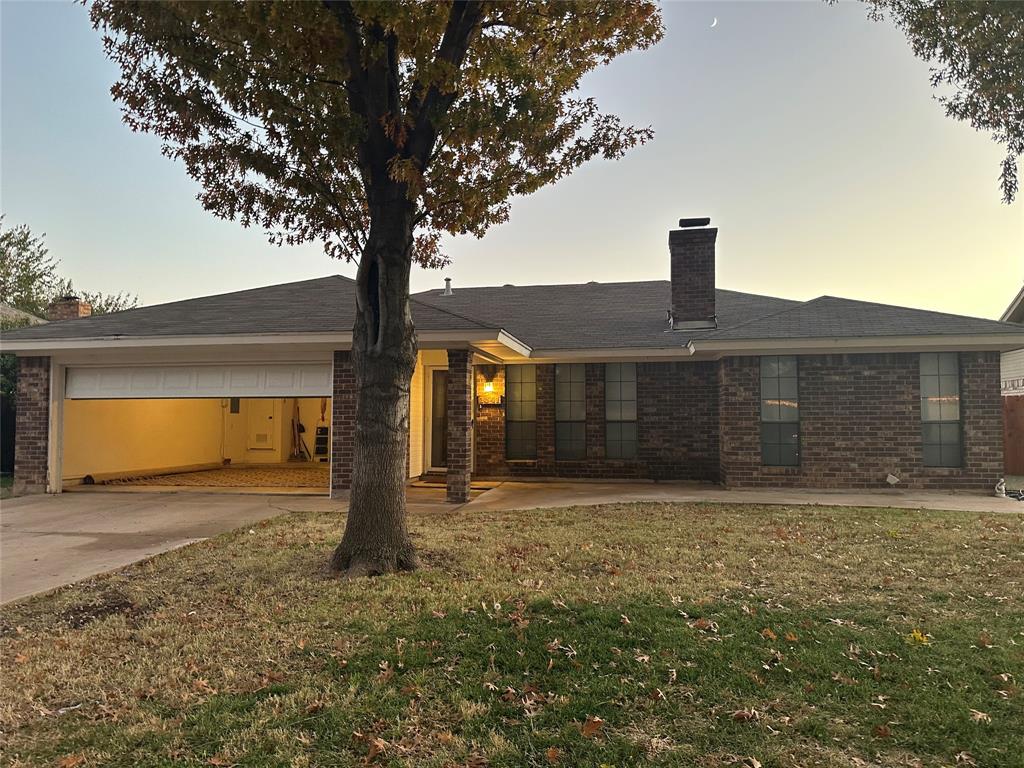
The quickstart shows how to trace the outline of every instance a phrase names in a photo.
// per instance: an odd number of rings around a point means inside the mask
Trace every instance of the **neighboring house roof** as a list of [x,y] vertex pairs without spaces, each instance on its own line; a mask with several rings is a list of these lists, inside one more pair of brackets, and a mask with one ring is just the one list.
[[29,325],[38,325],[47,323],[47,320],[2,302],[0,302],[0,320],[18,322],[23,322]]
[[[669,331],[666,312],[671,304],[671,283],[667,281],[457,288],[449,296],[436,289],[411,296],[412,314],[422,342],[434,333],[433,343],[486,338],[499,341],[505,348],[536,359],[609,354],[632,350],[633,356],[707,353],[766,348],[765,340],[798,348],[847,346],[908,348],[940,345],[946,338],[977,341],[959,348],[1013,349],[1024,346],[1024,329],[1016,324],[825,296],[804,302],[720,289],[716,291],[717,329]],[[290,343],[302,334],[333,336],[335,344],[351,333],[355,318],[354,280],[337,275],[328,277],[187,300],[4,332],[4,341],[22,351],[63,342],[74,345],[100,340],[108,347],[123,341],[173,338],[175,345],[203,344],[202,338],[217,337],[224,343],[236,343],[250,337],[277,337],[276,341]]]
[[1024,323],[1024,286],[1020,291],[1000,319],[1005,322]]
[[[667,281],[658,281],[466,288],[455,288],[450,296],[432,290],[415,294],[414,298],[424,303],[462,313],[502,327],[535,349],[665,348],[683,346],[690,336],[700,333],[692,331],[682,334],[668,331],[667,311],[671,305],[671,283]],[[730,327],[785,308],[799,305],[796,301],[719,289],[715,293],[719,327]]]

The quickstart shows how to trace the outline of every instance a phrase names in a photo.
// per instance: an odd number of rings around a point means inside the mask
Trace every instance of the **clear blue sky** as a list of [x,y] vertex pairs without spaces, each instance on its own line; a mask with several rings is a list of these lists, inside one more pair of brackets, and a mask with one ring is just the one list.
[[[511,221],[481,239],[451,242],[454,264],[442,272],[415,272],[414,291],[440,285],[445,275],[459,285],[666,279],[668,274],[667,231],[680,216],[710,215],[718,227],[718,286],[803,299],[828,294],[991,317],[999,316],[1024,280],[1024,203],[1001,205],[997,177],[1002,150],[987,137],[947,118],[932,97],[926,65],[914,58],[903,36],[889,25],[870,22],[858,2],[833,7],[811,0],[803,3],[666,3],[666,37],[655,49],[625,57],[587,79],[584,89],[630,122],[653,125],[657,139],[618,162],[599,162],[513,206]],[[22,222],[43,233],[66,273],[82,289],[135,292],[146,304],[334,273],[354,274],[354,265],[331,261],[316,247],[281,249],[268,245],[262,233],[211,216],[195,200],[196,188],[182,168],[161,157],[157,141],[124,128],[108,91],[116,75],[82,6],[69,2],[1,3],[0,204],[8,225]]]

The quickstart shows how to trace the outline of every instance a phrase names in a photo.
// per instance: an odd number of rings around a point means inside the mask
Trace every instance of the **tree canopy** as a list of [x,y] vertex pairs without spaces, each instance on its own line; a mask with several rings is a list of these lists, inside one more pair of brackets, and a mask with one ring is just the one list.
[[988,132],[1006,151],[999,178],[1004,202],[1012,203],[1018,190],[1018,163],[1024,152],[1024,3],[1017,0],[931,0],[867,0],[872,16],[880,20],[888,16],[906,35],[916,55],[926,61],[935,63],[931,71],[931,84],[940,90],[939,100],[948,116],[968,123],[976,129]]
[[441,233],[482,235],[492,225],[507,219],[512,196],[524,195],[561,178],[592,157],[615,158],[652,136],[650,128],[628,126],[578,91],[585,73],[627,51],[649,47],[662,36],[661,18],[654,3],[589,0],[585,2],[448,3],[396,2],[121,2],[98,0],[91,8],[93,23],[104,31],[104,48],[122,71],[111,93],[123,105],[128,126],[161,137],[165,154],[180,161],[201,185],[200,202],[216,215],[263,227],[279,243],[322,242],[330,256],[358,260],[366,244],[371,218],[371,189],[382,174],[402,184],[416,205],[414,260],[424,266],[441,266],[448,260],[440,248]]

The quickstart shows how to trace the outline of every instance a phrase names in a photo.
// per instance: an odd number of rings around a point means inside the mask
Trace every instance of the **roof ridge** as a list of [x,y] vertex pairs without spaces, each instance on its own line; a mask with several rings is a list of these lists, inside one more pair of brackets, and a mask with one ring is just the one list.
[[947,312],[941,310],[925,309],[850,298],[825,294],[817,299],[830,299],[864,305],[914,312],[925,312],[952,318],[987,322],[1014,327],[1019,324],[993,319]]
[[409,294],[409,302],[428,308],[437,310],[445,314],[473,323],[482,328],[494,328],[493,324],[486,324],[475,318],[460,314],[448,309],[443,308],[431,303],[428,303],[415,298],[413,294]]
[[717,329],[705,336],[700,337],[703,339],[714,338],[719,331],[732,331],[763,320],[774,317],[804,307],[825,298],[820,296],[813,299],[802,302],[798,302],[790,306],[785,307],[777,311],[758,316],[747,321],[730,326]]

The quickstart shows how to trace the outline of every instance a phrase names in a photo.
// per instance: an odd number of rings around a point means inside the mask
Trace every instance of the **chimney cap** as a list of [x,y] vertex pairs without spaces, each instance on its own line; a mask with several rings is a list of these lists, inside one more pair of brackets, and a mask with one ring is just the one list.
[[442,295],[447,296],[453,295],[453,291],[451,285],[452,279],[447,277],[444,279],[445,285]]
[[710,217],[696,217],[694,218],[681,218],[679,221],[679,228],[688,228],[708,226],[710,223]]

